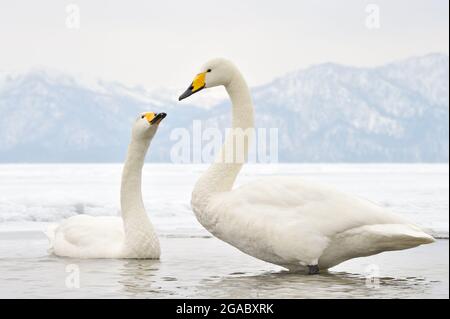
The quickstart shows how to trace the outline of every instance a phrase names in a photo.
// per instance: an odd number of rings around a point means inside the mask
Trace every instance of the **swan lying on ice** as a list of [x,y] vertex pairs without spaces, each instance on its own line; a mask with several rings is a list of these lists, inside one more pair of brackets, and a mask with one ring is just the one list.
[[[233,185],[244,161],[230,161],[225,159],[238,158],[239,153],[230,156],[230,151],[235,149],[235,130],[243,131],[254,128],[254,110],[249,89],[242,75],[232,63],[224,59],[214,59],[204,65],[189,87],[179,98],[179,101],[206,88],[223,85],[228,93],[232,103],[232,136],[228,135],[217,159],[201,177],[196,184],[192,194],[192,207],[200,223],[212,234],[242,251],[259,259],[279,265],[294,271],[301,270],[314,274],[352,258],[372,255],[380,252],[405,249],[433,242],[433,238],[414,225],[387,210],[368,201],[319,185],[309,183],[299,178],[281,177],[265,178],[234,189]],[[248,143],[242,143],[243,147],[237,150],[246,156],[248,152]]]
[[86,215],[78,215],[67,219],[58,226],[50,228],[47,233],[51,243],[51,250],[55,255],[60,256],[79,258],[133,258],[160,259],[160,247],[158,238],[146,213],[142,199],[141,186],[141,178],[144,161],[148,148],[158,128],[159,123],[166,117],[166,113],[143,113],[136,121],[133,126],[131,139],[126,160],[123,169],[121,187],[121,217],[94,217]]

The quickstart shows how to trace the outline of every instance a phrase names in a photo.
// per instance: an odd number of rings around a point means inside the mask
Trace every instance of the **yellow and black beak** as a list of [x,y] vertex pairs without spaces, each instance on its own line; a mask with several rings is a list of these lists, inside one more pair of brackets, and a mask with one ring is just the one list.
[[144,116],[151,125],[157,125],[168,115],[165,113],[159,113],[147,112],[149,113],[145,113]]
[[206,84],[205,83],[206,73],[208,72],[202,72],[204,73],[199,73],[195,78],[192,83],[184,93],[179,97],[179,101],[180,101],[190,96],[195,93],[200,91],[205,88]]

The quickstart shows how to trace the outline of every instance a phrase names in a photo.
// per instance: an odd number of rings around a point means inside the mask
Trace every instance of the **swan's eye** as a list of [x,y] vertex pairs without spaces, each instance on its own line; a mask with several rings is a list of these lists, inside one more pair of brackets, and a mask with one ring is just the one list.
[[145,115],[143,115],[142,114],[141,119],[144,119],[145,117]]
[[207,72],[211,72],[211,69],[208,69]]

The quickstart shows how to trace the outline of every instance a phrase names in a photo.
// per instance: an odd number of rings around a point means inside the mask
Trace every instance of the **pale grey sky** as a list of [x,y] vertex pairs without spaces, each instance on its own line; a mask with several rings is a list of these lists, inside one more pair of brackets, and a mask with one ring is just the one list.
[[[389,61],[432,52],[449,52],[449,31],[448,0],[347,0],[343,1],[325,0],[320,1],[278,0],[246,0],[155,1],[150,0],[107,1],[77,0],[68,1],[54,0],[27,1],[23,0],[8,1],[0,0],[0,71],[21,71],[37,67],[46,67],[74,74],[117,81],[131,85],[141,84],[147,87],[184,87],[201,64],[210,58],[218,56],[228,57],[237,63],[245,73],[251,85],[261,84],[287,72],[314,64],[328,61],[361,66],[378,65]],[[366,6],[372,2],[380,7],[380,28],[371,30],[366,27]],[[76,3],[80,9],[80,29],[70,29],[66,27],[66,5]]]

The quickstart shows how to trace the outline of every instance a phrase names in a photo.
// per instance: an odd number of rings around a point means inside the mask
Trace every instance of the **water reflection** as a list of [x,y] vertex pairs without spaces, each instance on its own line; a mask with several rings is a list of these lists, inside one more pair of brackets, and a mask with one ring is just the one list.
[[214,296],[218,298],[378,298],[405,298],[423,294],[430,288],[430,283],[422,278],[411,277],[407,278],[396,278],[386,277],[378,278],[380,285],[372,285],[367,283],[367,279],[364,275],[340,272],[330,272],[312,276],[281,271],[282,272],[268,272],[257,275],[230,274],[218,280],[205,279],[200,284],[198,297]]
[[[164,241],[166,253],[162,261],[149,260],[77,259],[56,257],[45,253],[48,246],[47,240],[38,241],[32,250],[26,241],[0,241],[0,297],[21,298],[153,298],[352,298],[448,298],[448,241],[438,241],[436,244],[401,253],[395,253],[376,256],[369,259],[357,260],[340,268],[347,272],[339,272],[339,268],[313,276],[280,271],[276,266],[250,259],[243,254],[221,247],[216,241],[209,239],[180,239],[172,238]],[[76,265],[80,272],[80,287],[75,289],[67,286],[67,265]],[[376,264],[380,266],[382,276],[378,278],[379,285],[368,284],[364,270],[371,264]],[[198,254],[198,246],[203,248],[202,254]]]
[[162,287],[155,281],[154,277],[158,273],[160,266],[160,262],[157,260],[123,260],[123,262],[118,269],[118,284],[122,287],[121,292],[126,294],[129,297],[141,298],[150,295],[157,293],[162,293],[163,291]]

